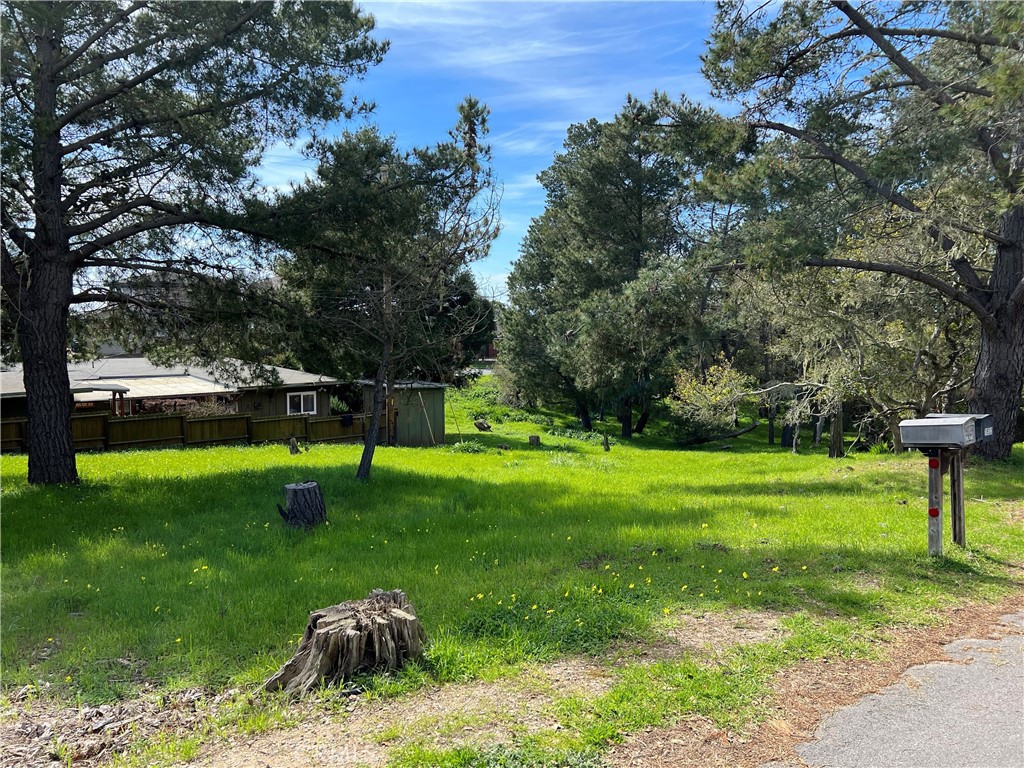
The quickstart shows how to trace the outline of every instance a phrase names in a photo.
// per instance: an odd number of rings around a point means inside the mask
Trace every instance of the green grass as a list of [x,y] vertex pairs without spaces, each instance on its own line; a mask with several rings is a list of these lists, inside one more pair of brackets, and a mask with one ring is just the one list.
[[[51,694],[70,702],[96,703],[136,695],[146,683],[161,688],[256,686],[293,654],[310,610],[365,595],[374,587],[403,589],[412,600],[431,640],[425,664],[370,684],[377,695],[397,695],[428,682],[497,678],[523,662],[601,651],[618,640],[652,638],[667,616],[738,608],[784,612],[789,635],[777,644],[738,649],[716,667],[686,657],[657,666],[625,664],[612,691],[595,701],[563,700],[556,714],[567,728],[556,747],[568,765],[587,765],[593,750],[639,728],[698,712],[731,727],[757,718],[760,694],[774,670],[801,658],[869,653],[878,630],[893,623],[929,623],[946,605],[993,600],[1020,585],[1011,567],[1024,561],[1024,538],[1008,513],[1024,496],[1024,449],[1008,462],[967,467],[967,550],[947,545],[946,559],[927,557],[925,461],[919,456],[861,455],[838,461],[812,451],[798,456],[765,446],[760,431],[732,442],[732,451],[679,451],[653,437],[617,444],[607,454],[599,443],[551,435],[545,429],[572,424],[547,413],[537,423],[493,419],[495,433],[464,432],[488,394],[456,395],[466,450],[379,448],[370,484],[354,481],[359,447],[318,445],[295,457],[282,446],[81,455],[79,487],[48,488],[27,486],[25,457],[3,456],[2,540],[3,688],[8,691],[39,679],[51,684]],[[275,510],[286,483],[317,479],[327,498],[330,525],[307,533],[286,528]],[[451,765],[530,764],[466,748],[443,758]],[[275,724],[275,706],[257,707],[231,721],[253,731]],[[414,765],[417,747],[407,747],[395,764]],[[541,448],[528,447],[529,434],[542,435]],[[453,423],[448,424],[449,443],[459,440]]]

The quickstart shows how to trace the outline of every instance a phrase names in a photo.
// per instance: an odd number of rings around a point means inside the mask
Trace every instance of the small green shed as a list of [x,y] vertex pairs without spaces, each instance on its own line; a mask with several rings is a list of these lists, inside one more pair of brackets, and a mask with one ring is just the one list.
[[[418,447],[443,445],[445,441],[445,389],[450,385],[421,381],[395,381],[391,400],[395,411],[395,430],[394,443],[399,446]],[[362,379],[363,393],[363,410],[368,413],[372,411],[373,397],[373,383]]]

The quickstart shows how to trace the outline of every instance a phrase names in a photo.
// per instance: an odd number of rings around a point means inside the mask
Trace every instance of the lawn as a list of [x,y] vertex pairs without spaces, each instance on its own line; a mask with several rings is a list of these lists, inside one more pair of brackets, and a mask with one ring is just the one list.
[[[605,452],[599,442],[547,434],[555,417],[525,424],[522,412],[491,413],[495,433],[466,435],[466,444],[432,449],[379,448],[369,485],[353,480],[360,447],[317,445],[294,457],[282,445],[80,455],[78,488],[28,487],[25,457],[3,456],[2,535],[3,691],[41,680],[49,684],[49,695],[70,703],[101,703],[154,690],[254,688],[292,655],[309,611],[384,588],[407,592],[431,639],[425,664],[395,680],[370,681],[370,689],[393,694],[425,683],[497,678],[525,662],[601,652],[616,642],[651,640],[679,616],[737,609],[781,612],[789,631],[784,641],[737,649],[719,668],[685,658],[660,667],[624,664],[617,689],[593,702],[566,699],[560,706],[562,751],[598,748],[636,729],[696,712],[737,727],[757,719],[759,693],[772,672],[799,659],[833,655],[872,655],[878,633],[891,624],[927,624],[945,606],[995,600],[1020,585],[1013,566],[1024,561],[1019,515],[1024,497],[1024,447],[1009,462],[967,467],[967,550],[947,545],[945,559],[927,557],[925,461],[918,455],[861,454],[833,461],[814,448],[798,456],[766,444],[760,430],[732,442],[731,449],[676,450],[667,442],[645,436]],[[310,532],[287,529],[276,511],[286,482],[318,480],[327,500],[330,524]],[[457,422],[463,432],[485,403],[462,397]],[[542,447],[530,448],[528,434],[541,434]],[[448,425],[449,444],[458,439],[453,419]]]

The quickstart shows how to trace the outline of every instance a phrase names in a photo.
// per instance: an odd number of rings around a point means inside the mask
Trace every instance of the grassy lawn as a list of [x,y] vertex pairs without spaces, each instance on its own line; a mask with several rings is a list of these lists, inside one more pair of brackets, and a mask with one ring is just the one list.
[[[782,612],[788,632],[784,640],[738,648],[714,666],[689,657],[655,664],[622,664],[616,688],[596,700],[565,698],[556,713],[564,728],[548,749],[582,756],[639,728],[698,712],[731,727],[757,720],[759,695],[773,672],[800,659],[875,654],[874,637],[888,625],[934,621],[937,608],[994,599],[1019,586],[1011,566],[1024,562],[1024,538],[1011,516],[1024,498],[1024,447],[1007,463],[967,467],[967,551],[948,544],[945,559],[927,557],[925,463],[918,453],[899,457],[863,454],[833,461],[814,449],[797,456],[765,445],[760,430],[733,442],[733,449],[680,451],[647,436],[605,452],[599,443],[545,434],[547,427],[510,420],[521,413],[490,414],[495,433],[466,435],[468,446],[430,449],[380,448],[369,485],[353,480],[360,447],[317,445],[295,457],[283,446],[81,455],[79,488],[28,487],[25,457],[3,456],[2,538],[3,689],[7,693],[30,682],[46,681],[51,695],[71,703],[100,703],[155,689],[255,687],[292,655],[310,610],[362,596],[375,587],[403,589],[411,598],[431,640],[426,664],[395,679],[369,682],[380,693],[398,693],[423,683],[497,678],[524,662],[600,652],[619,641],[655,638],[682,615],[741,609]],[[276,512],[285,483],[316,479],[325,491],[331,525],[308,533],[287,529]],[[405,750],[395,764],[475,764],[472,750],[441,756]],[[486,403],[458,396],[461,430]],[[541,448],[528,447],[528,434],[542,434]],[[450,419],[449,444],[459,439]]]

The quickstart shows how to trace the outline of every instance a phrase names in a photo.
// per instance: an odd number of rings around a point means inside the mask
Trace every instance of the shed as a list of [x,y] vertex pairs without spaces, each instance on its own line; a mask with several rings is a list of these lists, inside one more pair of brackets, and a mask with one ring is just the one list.
[[[395,444],[401,446],[418,447],[443,445],[445,441],[445,389],[450,385],[421,381],[395,381],[391,399],[395,413]],[[363,411],[372,412],[374,386],[372,381],[360,380],[363,390]]]

